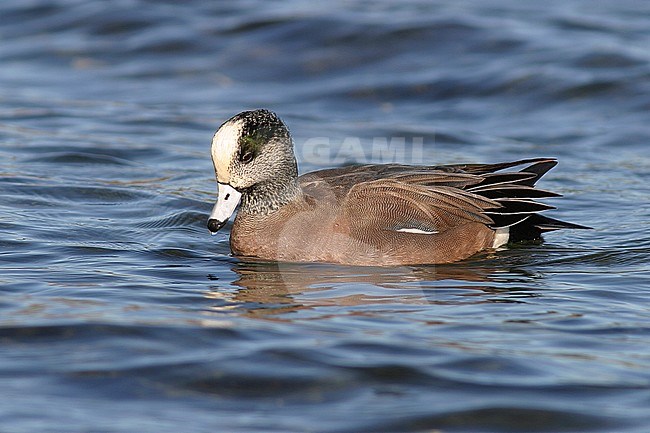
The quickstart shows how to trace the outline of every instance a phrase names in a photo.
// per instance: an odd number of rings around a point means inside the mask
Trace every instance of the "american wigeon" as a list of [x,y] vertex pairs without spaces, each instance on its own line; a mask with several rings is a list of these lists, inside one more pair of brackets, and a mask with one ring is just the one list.
[[[537,158],[494,164],[469,164],[434,166],[419,166],[392,164],[380,165],[371,164],[320,170],[299,176],[290,132],[280,118],[271,111],[260,109],[237,114],[222,124],[213,137],[211,152],[218,185],[218,198],[208,222],[209,229],[213,234],[223,227],[239,204],[239,209],[230,234],[230,246],[234,255],[275,261],[298,262],[325,262],[356,265],[440,264],[462,260],[480,251],[501,246],[509,242],[539,238],[543,232],[564,228],[587,228],[540,215],[538,212],[554,208],[534,200],[560,196],[555,193],[534,188],[535,182],[558,163],[552,158]],[[500,171],[525,164],[520,171]]]

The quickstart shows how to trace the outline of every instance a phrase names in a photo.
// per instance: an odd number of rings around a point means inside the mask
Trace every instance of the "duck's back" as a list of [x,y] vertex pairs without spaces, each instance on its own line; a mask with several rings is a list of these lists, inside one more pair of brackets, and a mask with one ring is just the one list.
[[[455,193],[465,198],[476,196],[492,201],[493,206],[483,206],[483,212],[491,221],[489,225],[492,229],[509,228],[509,241],[531,240],[539,238],[543,232],[566,228],[582,229],[587,227],[561,221],[540,215],[539,212],[555,208],[535,200],[562,196],[553,192],[536,188],[537,181],[558,163],[554,158],[536,158],[493,164],[460,164],[429,166],[420,166],[397,164],[375,164],[353,165],[310,172],[299,177],[300,184],[304,191],[316,197],[328,197],[342,202],[347,198],[353,188],[371,182],[386,180],[398,195],[403,187],[422,187],[432,192],[443,191],[448,194]],[[504,171],[505,169],[526,166],[518,171]]]

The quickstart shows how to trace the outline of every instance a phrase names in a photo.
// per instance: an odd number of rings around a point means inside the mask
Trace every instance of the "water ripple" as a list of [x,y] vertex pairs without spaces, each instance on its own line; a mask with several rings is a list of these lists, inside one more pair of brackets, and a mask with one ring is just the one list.
[[[2,429],[18,432],[208,432],[571,431],[648,432],[648,392],[650,388],[649,263],[648,112],[650,105],[650,23],[647,5],[637,1],[551,0],[542,4],[509,0],[310,2],[305,0],[213,2],[3,0],[0,4],[0,305],[0,373]],[[545,241],[510,246],[452,265],[375,268],[273,263],[231,257],[228,239],[231,224],[212,237],[204,226],[216,193],[209,141],[216,127],[236,111],[267,106],[285,118],[294,135],[301,170],[335,165],[337,153],[368,162],[446,163],[493,162],[539,156],[558,156],[560,163],[539,185],[563,193],[552,216],[595,227],[591,230],[548,233]],[[315,159],[312,137],[329,139],[330,151]],[[420,155],[408,153],[416,139],[424,141]],[[387,151],[377,152],[379,139],[393,139]]]

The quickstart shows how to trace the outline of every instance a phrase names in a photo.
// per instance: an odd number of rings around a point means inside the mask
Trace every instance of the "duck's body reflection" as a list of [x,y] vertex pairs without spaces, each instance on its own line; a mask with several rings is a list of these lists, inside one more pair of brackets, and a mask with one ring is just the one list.
[[[517,293],[510,301],[514,302],[526,295],[525,283],[539,276],[518,268],[505,270],[502,265],[486,255],[473,260],[458,264],[430,266],[387,267],[357,267],[322,264],[296,264],[248,260],[233,263],[232,268],[238,278],[231,283],[236,289],[228,294],[229,302],[246,306],[239,311],[245,314],[279,320],[292,320],[290,313],[296,313],[303,310],[329,306],[351,307],[383,305],[387,308],[433,304],[442,304],[495,302],[494,295],[499,295],[502,303],[507,300],[508,287],[504,287],[503,281],[505,277]],[[216,287],[209,296],[223,298],[223,289]],[[355,314],[373,314],[371,309]]]

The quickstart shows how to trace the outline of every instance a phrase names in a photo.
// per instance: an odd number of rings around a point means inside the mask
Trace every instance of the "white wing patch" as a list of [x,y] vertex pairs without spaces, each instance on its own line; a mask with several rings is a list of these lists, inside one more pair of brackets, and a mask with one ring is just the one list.
[[230,183],[230,174],[229,169],[238,151],[238,141],[242,131],[243,121],[239,121],[232,123],[226,123],[219,128],[213,137],[211,149],[211,154],[218,182],[226,184]]
[[440,233],[437,231],[433,230],[429,231],[416,228],[399,228],[394,231],[408,233],[421,234],[430,235]]

